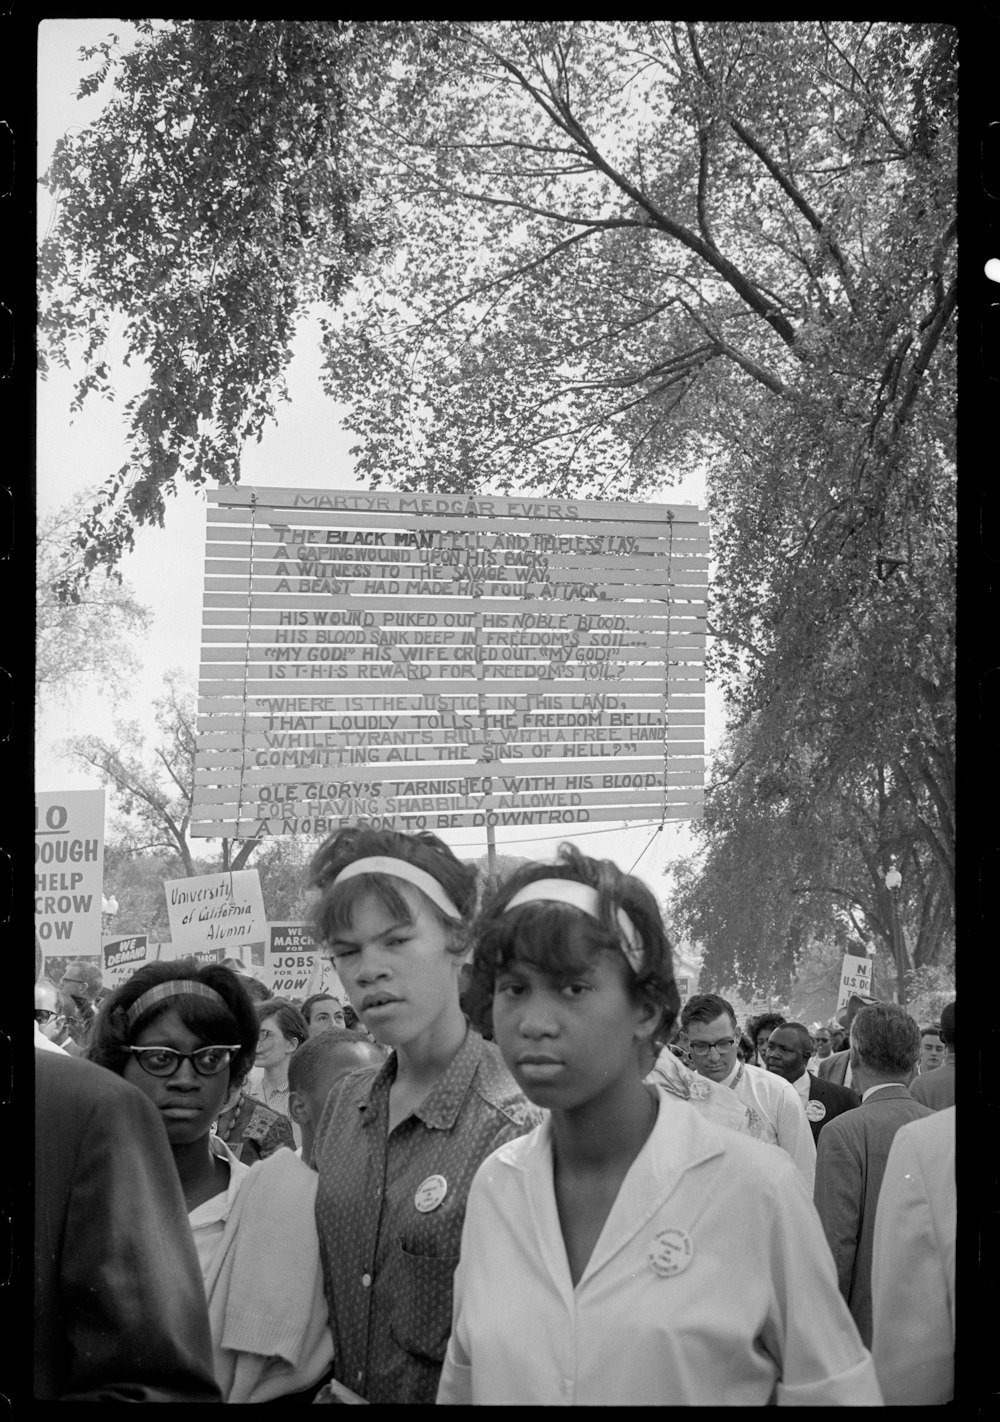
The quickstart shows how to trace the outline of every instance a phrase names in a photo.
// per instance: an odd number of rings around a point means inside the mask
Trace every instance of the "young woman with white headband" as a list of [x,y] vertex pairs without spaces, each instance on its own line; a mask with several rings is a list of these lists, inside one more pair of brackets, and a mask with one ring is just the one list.
[[548,1116],[538,1128],[496,1150],[481,1166],[470,1188],[455,1284],[454,1319],[437,1398],[440,1403],[535,1406],[877,1404],[881,1401],[873,1367],[844,1302],[818,1217],[798,1172],[786,1153],[707,1119],[692,1101],[645,1081],[657,1043],[666,1038],[679,1007],[671,951],[657,903],[641,881],[563,844],[556,865],[527,865],[508,879],[478,919],[468,1004],[473,1021],[488,1021],[512,1075]]
[[335,1352],[335,1384],[316,1400],[349,1400],[348,1393],[370,1403],[433,1403],[451,1321],[452,1286],[468,1186],[480,1162],[497,1146],[525,1132],[540,1118],[512,1081],[496,1047],[469,1027],[458,992],[477,893],[476,869],[459,860],[437,836],[346,828],[321,845],[311,865],[310,883],[316,894],[310,916],[316,938],[332,956],[353,1008],[372,1037],[392,1050],[384,1064],[356,1071],[333,1087],[316,1132],[312,1159],[319,1176],[316,1211]]

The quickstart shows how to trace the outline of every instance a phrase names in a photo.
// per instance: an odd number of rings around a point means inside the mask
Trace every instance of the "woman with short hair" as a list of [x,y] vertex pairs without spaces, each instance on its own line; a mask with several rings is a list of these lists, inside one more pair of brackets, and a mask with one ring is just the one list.
[[332,1087],[317,1130],[312,1159],[319,1176],[317,1215],[336,1358],[334,1395],[316,1400],[351,1400],[352,1395],[371,1403],[433,1403],[451,1323],[452,1286],[468,1186],[479,1163],[495,1147],[529,1129],[539,1117],[516,1087],[495,1046],[470,1027],[460,1003],[459,980],[477,895],[477,870],[460,860],[437,836],[347,828],[321,845],[311,865],[311,887],[318,890],[313,916],[314,937],[334,959],[338,975],[368,1032],[392,1049],[384,1063],[352,1072]]
[[206,1288],[216,1377],[226,1402],[266,1401],[316,1390],[333,1359],[314,1219],[315,1175],[287,1148],[249,1168],[211,1130],[226,1100],[243,1079],[254,1058],[258,1034],[257,1014],[239,976],[223,966],[180,960],[148,963],[112,993],[96,1022],[89,1058],[137,1086],[160,1112],[177,1168]]
[[309,1028],[299,1009],[286,999],[273,997],[255,1005],[259,1028],[258,1042],[255,1063],[248,1075],[246,1094],[289,1119],[291,1123],[296,1149],[301,1145],[301,1131],[291,1119],[289,1105],[288,1064],[292,1055],[309,1037]]

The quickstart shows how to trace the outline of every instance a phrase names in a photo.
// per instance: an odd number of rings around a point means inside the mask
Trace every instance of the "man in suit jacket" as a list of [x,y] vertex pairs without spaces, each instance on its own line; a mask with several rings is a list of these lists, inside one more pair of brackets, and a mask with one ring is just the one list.
[[115,1401],[223,1402],[214,1378],[206,1296],[177,1170],[160,1114],[143,1093],[110,1071],[82,1059],[35,1050],[35,1111],[34,1394],[35,1401]]
[[946,1050],[944,1062],[932,1072],[922,1074],[910,1083],[910,1094],[914,1099],[936,1111],[949,1108],[955,1104],[955,1002],[953,1001],[942,1009],[940,1031]]
[[803,1023],[783,1023],[772,1031],[764,1052],[767,1070],[789,1081],[801,1099],[815,1142],[824,1126],[836,1116],[859,1105],[860,1098],[855,1091],[818,1078],[806,1069],[813,1047],[813,1039]]
[[954,1400],[956,1233],[957,1224],[955,1106],[899,1128],[890,1150],[876,1214],[872,1268],[873,1328],[872,1354],[886,1405],[941,1405]]
[[[842,1086],[853,1088],[854,1084],[851,1075],[849,1049],[842,1049],[833,1053],[818,1065],[817,1074],[823,1079]],[[862,1007],[875,1003],[877,999],[852,993],[841,1016],[841,1020],[845,1028],[849,1032],[855,1016]]]
[[817,1164],[814,1198],[837,1268],[840,1286],[866,1347],[872,1344],[871,1262],[876,1207],[890,1147],[897,1130],[904,1124],[931,1113],[911,1098],[906,1085],[913,1073],[920,1047],[919,1025],[898,1005],[877,1003],[862,1008],[853,1019],[850,1041],[850,1064],[855,1085],[861,1094],[861,1105],[854,1110],[844,1112],[826,1126],[817,1145]]

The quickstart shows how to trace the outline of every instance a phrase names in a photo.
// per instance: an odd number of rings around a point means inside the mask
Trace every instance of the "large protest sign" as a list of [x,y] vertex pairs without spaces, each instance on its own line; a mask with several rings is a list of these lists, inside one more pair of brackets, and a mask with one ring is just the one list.
[[189,952],[208,954],[210,960],[222,960],[235,946],[265,939],[266,920],[258,871],[243,869],[164,882],[172,943],[164,956],[175,957]]
[[836,1007],[837,1012],[847,1005],[851,995],[872,996],[873,980],[873,965],[871,959],[866,956],[848,954],[843,957],[841,976]]
[[100,959],[102,899],[105,791],[95,790],[35,793],[35,930],[46,958],[62,954],[71,958],[87,955]]
[[690,506],[257,488],[210,492],[193,832],[198,835],[326,834],[348,823],[403,829],[698,817],[703,800],[704,680],[709,542],[707,515]]
[[147,935],[133,935],[125,937],[104,938],[102,944],[102,975],[104,988],[114,988],[127,981],[136,970],[147,962],[156,960],[158,945],[149,945]]

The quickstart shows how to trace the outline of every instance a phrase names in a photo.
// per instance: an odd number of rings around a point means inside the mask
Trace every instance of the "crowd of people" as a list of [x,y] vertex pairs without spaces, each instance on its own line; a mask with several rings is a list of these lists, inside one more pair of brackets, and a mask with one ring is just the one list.
[[310,866],[313,935],[333,961],[347,997],[275,998],[239,961],[147,963],[108,993],[90,963],[70,963],[58,984],[42,977],[36,941],[35,1395],[38,1400],[275,1401],[516,1405],[857,1405],[946,1403],[954,1397],[955,1157],[955,1002],[924,1027],[896,1005],[855,996],[839,1019],[815,1030],[771,1012],[741,1024],[727,998],[706,990],[681,1003],[661,911],[643,881],[564,844],[554,863],[526,863],[495,887],[436,836],[345,828],[322,844]]

